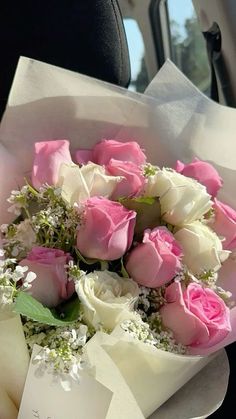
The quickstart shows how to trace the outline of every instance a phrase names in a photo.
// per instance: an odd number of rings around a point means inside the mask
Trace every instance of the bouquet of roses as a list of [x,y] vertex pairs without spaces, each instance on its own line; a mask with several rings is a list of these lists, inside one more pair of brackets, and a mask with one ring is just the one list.
[[70,390],[70,380],[79,381],[83,360],[83,348],[98,330],[110,335],[117,326],[127,334],[149,346],[180,355],[200,354],[202,349],[214,348],[231,335],[232,327],[229,309],[233,307],[230,283],[218,282],[218,274],[235,246],[235,238],[228,226],[236,216],[232,209],[215,198],[222,184],[220,176],[210,164],[197,159],[186,165],[178,160],[175,169],[161,168],[148,163],[144,152],[136,142],[132,141],[124,143],[112,140],[101,140],[90,150],[77,150],[72,161],[68,140],[36,142],[32,176],[21,189],[12,191],[9,211],[14,213],[16,221],[1,226],[2,239],[1,284],[1,311],[12,311],[21,314],[26,342],[30,353],[35,343],[43,347],[34,359],[42,373],[48,371],[61,382],[65,390]]
[[[216,356],[217,350],[236,340],[234,267],[235,233],[235,211],[227,204],[233,204],[231,178],[225,168],[233,166],[225,157],[220,155],[225,171],[220,168],[221,177],[214,167],[204,160],[211,160],[194,136],[200,126],[194,118],[202,98],[188,86],[191,98],[188,107],[182,98],[179,107],[175,106],[181,87],[181,77],[174,73],[176,88],[169,101],[166,89],[165,71],[159,76],[158,99],[128,93],[94,80],[26,59],[21,60],[0,132],[1,219],[0,292],[0,394],[1,418],[12,419],[17,416],[30,356],[39,384],[46,375],[64,389],[63,394],[70,394],[87,373],[110,389],[113,394],[108,413],[96,417],[117,418],[118,408],[120,417],[140,419],[147,417]],[[204,100],[201,107],[208,116],[212,108]],[[75,80],[79,83],[78,98],[74,96]],[[20,412],[22,419],[33,414],[26,410]],[[155,83],[149,87],[149,94],[155,95]],[[230,124],[228,124],[228,144],[230,148]],[[54,75],[48,87],[47,79],[50,74]],[[10,166],[12,176],[4,176]],[[182,156],[186,163],[175,161]],[[206,158],[193,159],[194,154]],[[170,109],[171,105],[175,110],[175,118]],[[219,121],[222,113],[216,109]],[[220,160],[214,155],[214,165]],[[48,416],[56,415],[53,408]],[[93,400],[90,388],[89,399]]]

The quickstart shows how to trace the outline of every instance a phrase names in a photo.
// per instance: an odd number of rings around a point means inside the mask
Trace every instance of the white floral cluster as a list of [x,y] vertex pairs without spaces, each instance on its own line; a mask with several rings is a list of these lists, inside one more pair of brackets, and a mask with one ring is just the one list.
[[18,224],[2,224],[0,228],[3,238],[4,236],[3,242],[3,246],[5,250],[7,255],[11,255],[19,260],[23,259],[26,255],[28,250],[31,249],[32,245],[36,242],[36,235],[32,227],[30,219],[26,219]]
[[188,351],[187,350],[186,346],[176,342],[174,338],[173,332],[169,329],[163,327],[162,320],[161,316],[159,312],[155,312],[157,313],[152,313],[148,319],[148,324],[152,332],[152,333],[156,340],[156,342],[155,346],[160,349],[170,352],[178,354],[184,354]]
[[61,194],[61,189],[59,188],[46,186],[40,188],[37,196],[38,210],[31,218],[32,227],[36,234],[38,243],[48,247],[57,247],[66,251],[70,251],[75,241],[78,224],[80,223],[80,214],[75,208],[62,199]]
[[30,191],[28,185],[24,185],[21,189],[22,190],[13,190],[12,189],[10,197],[6,200],[12,205],[8,208],[8,211],[14,214],[18,217],[20,214],[21,216],[22,209],[26,209],[27,205],[27,201],[33,196],[30,196]]
[[137,339],[144,343],[155,346],[157,342],[150,329],[148,324],[140,321],[130,320],[126,320],[121,323],[120,327],[126,332],[136,339]]
[[143,167],[143,172],[144,176],[148,178],[149,177],[157,175],[155,174],[161,169],[157,166],[155,166],[149,163],[146,163]]
[[187,350],[186,346],[183,345],[176,342],[173,336],[173,333],[169,330],[164,330],[161,324],[161,318],[159,313],[154,313],[156,314],[151,315],[147,323],[142,322],[133,320],[126,320],[121,323],[120,327],[126,332],[130,334],[133,338],[137,339],[142,342],[153,346],[159,349],[177,354],[186,354]]
[[164,297],[165,291],[165,287],[154,288],[150,288],[144,287],[143,286],[139,288],[140,290],[139,298],[138,298],[136,311],[139,313],[143,321],[147,321],[149,316],[152,312],[156,312],[165,302],[166,301]]
[[137,303],[137,311],[141,317],[142,321],[129,320],[125,321],[121,324],[122,329],[129,333],[135,338],[145,343],[150,344],[159,349],[178,354],[185,354],[187,350],[186,346],[177,343],[174,338],[173,333],[168,329],[163,327],[161,316],[158,310],[165,304],[165,287],[160,287],[155,289],[151,289],[146,287],[140,287],[140,294]]
[[[36,273],[29,271],[26,276],[25,274],[28,270],[28,266],[23,266],[15,265],[17,260],[13,259],[5,259],[0,261],[0,304],[3,305],[8,304],[12,304],[19,290],[25,290],[31,288],[31,283],[36,277]],[[17,288],[17,284],[20,280],[22,281],[21,286]],[[0,256],[4,254],[4,252],[0,250],[1,253]]]
[[13,191],[8,201],[12,204],[9,211],[25,219],[17,224],[2,225],[1,229],[4,239],[4,247],[9,255],[12,255],[20,260],[25,257],[27,250],[31,249],[33,244],[43,245],[49,247],[56,247],[66,251],[70,251],[75,242],[77,229],[80,222],[81,215],[77,208],[72,206],[61,197],[61,188],[44,185],[37,192],[31,185],[26,185],[19,191]]
[[79,382],[80,378],[80,371],[84,366],[84,362],[82,359],[83,347],[91,336],[87,326],[78,322],[68,326],[62,327],[56,327],[48,326],[30,321],[27,321],[24,325],[24,332],[29,350],[31,353],[35,343],[43,347],[38,354],[33,358],[33,363],[37,364],[37,373],[40,377],[46,373],[52,374],[54,382],[60,382],[65,391],[69,391],[71,387],[72,381]]
[[86,272],[80,269],[79,266],[80,265],[75,264],[73,260],[70,260],[67,266],[69,278],[74,281],[74,282],[79,280],[82,276],[86,274]]

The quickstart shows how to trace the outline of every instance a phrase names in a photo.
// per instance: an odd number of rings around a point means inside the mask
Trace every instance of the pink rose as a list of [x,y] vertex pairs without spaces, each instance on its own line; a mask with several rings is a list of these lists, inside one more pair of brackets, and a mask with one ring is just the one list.
[[133,238],[136,213],[133,211],[128,210],[120,204],[101,197],[92,197],[85,202],[85,206],[84,221],[78,231],[77,238],[77,246],[79,250],[85,257],[104,260],[114,260],[122,257],[131,245]]
[[106,164],[106,169],[109,174],[113,176],[121,176],[125,178],[118,183],[112,196],[113,199],[116,199],[120,197],[136,196],[140,195],[144,188],[145,182],[146,184],[146,179],[143,175],[142,169],[134,163],[130,162],[116,161],[118,160],[111,159],[107,165]]
[[95,145],[93,152],[93,161],[98,164],[103,165],[107,165],[111,159],[122,161],[132,162],[138,165],[143,165],[146,161],[146,157],[142,150],[137,142],[133,141],[127,142],[123,142],[112,140],[108,140],[104,139]]
[[206,162],[199,160],[196,157],[191,163],[185,164],[178,160],[176,164],[175,170],[185,176],[193,178],[206,187],[208,193],[214,197],[216,196],[218,191],[222,186],[223,183],[221,178],[215,168],[210,164]]
[[216,232],[218,236],[222,236],[224,239],[222,242],[223,249],[231,250],[236,248],[236,211],[229,206],[223,203],[216,199],[215,198],[213,206],[215,216],[213,223],[210,224],[210,227]]
[[35,246],[32,249],[25,259],[20,262],[20,266],[28,266],[29,270],[35,273],[37,276],[31,284],[30,292],[32,296],[43,304],[48,307],[55,307],[64,300],[70,298],[74,291],[74,283],[68,280],[67,274],[65,266],[70,259],[70,256],[61,250]]
[[51,141],[35,142],[35,156],[33,165],[32,176],[32,183],[35,188],[38,189],[44,184],[46,183],[51,186],[57,184],[58,180],[59,170],[62,163],[72,163],[72,161],[69,149],[69,142],[66,140],[54,140],[56,141]]
[[74,159],[76,163],[80,165],[84,165],[88,163],[89,162],[93,162],[93,150],[85,149],[80,149],[82,150],[77,150],[74,155]]
[[161,286],[171,280],[181,268],[181,264],[180,260],[182,256],[182,249],[180,245],[166,227],[157,227],[152,230],[148,229],[145,230],[142,244],[138,244],[131,252],[127,259],[126,269],[132,279],[144,286],[153,288]]
[[208,348],[213,346],[223,340],[231,330],[230,317],[230,311],[221,298],[212,290],[208,288],[204,288],[197,283],[190,283],[186,289],[182,290],[180,282],[175,282],[167,287],[165,297],[167,302],[160,310],[164,326],[172,330],[176,341],[185,345],[197,348]]

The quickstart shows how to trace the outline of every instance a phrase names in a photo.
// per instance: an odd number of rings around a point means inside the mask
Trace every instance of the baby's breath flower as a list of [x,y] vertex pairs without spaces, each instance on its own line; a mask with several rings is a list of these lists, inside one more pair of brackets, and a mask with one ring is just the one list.
[[27,253],[32,247],[36,242],[36,236],[34,231],[32,227],[31,221],[30,219],[26,219],[16,224],[5,224],[1,226],[1,230],[3,237],[2,244],[7,256],[13,256],[20,260],[21,260],[25,257]]
[[171,331],[165,329],[162,325],[161,317],[159,313],[153,313],[148,320],[148,323],[132,320],[127,320],[121,323],[121,328],[131,335],[133,337],[146,344],[151,345],[159,349],[173,353],[180,354],[185,354],[187,350],[185,346],[176,342]]
[[[13,303],[18,292],[25,289],[30,288],[32,282],[36,277],[35,273],[29,272],[25,277],[25,273],[29,270],[27,266],[23,266],[16,265],[16,259],[6,259],[0,261],[0,283],[2,299],[1,300],[2,304],[7,303],[5,304]],[[18,284],[20,280],[20,286]]]
[[82,359],[83,347],[91,336],[87,326],[78,322],[64,327],[53,327],[33,322],[29,320],[25,323],[23,327],[27,344],[31,353],[34,343],[42,346],[41,352],[35,356],[33,361],[37,366],[37,374],[42,375],[46,372],[53,375],[53,381],[59,381],[65,390],[69,390],[71,385],[71,381],[80,381],[80,371],[84,366],[84,362]]
[[75,265],[73,260],[70,260],[67,266],[68,272],[68,276],[74,281],[76,281],[80,279],[80,277],[86,274],[86,272],[82,271],[79,267],[78,265]]
[[146,321],[147,317],[153,312],[155,312],[159,310],[159,309],[165,302],[164,293],[165,295],[165,286],[161,287],[155,288],[141,287],[140,286],[140,291],[138,300],[136,306],[136,310],[141,316],[144,321]]
[[121,328],[128,333],[133,337],[143,342],[144,343],[155,346],[157,341],[156,340],[153,335],[147,323],[135,321],[133,320],[126,320],[121,323]]
[[212,270],[207,270],[209,271],[204,271],[202,272],[198,275],[196,275],[197,279],[204,285],[208,287],[213,289],[215,288],[218,277],[218,273]]
[[158,166],[155,166],[149,163],[147,163],[147,164],[143,166],[143,175],[146,177],[154,176],[160,169]]
[[214,222],[215,218],[215,211],[213,207],[202,217],[202,222],[209,224]]
[[29,185],[25,185],[19,190],[14,190],[12,191],[10,197],[6,200],[11,204],[12,204],[10,208],[8,210],[9,212],[13,212],[17,217],[23,213],[25,213],[28,217],[29,215],[29,207],[33,200],[34,200],[35,196],[38,193]]
[[11,239],[4,239],[3,241],[3,245],[5,253],[5,256],[12,257],[16,258],[16,260],[21,260],[26,257],[27,251],[23,243],[18,242],[17,240]]
[[13,290],[12,286],[6,286],[0,285],[0,306],[1,314],[6,311],[8,311],[12,308],[13,298]]
[[187,266],[183,264],[182,267],[182,268],[177,274],[175,278],[175,281],[178,282],[182,282],[187,286],[190,282],[197,281],[197,279],[189,270]]
[[60,188],[56,188],[45,185],[39,190],[38,202],[41,208],[32,217],[32,225],[37,237],[37,243],[48,247],[57,248],[66,251],[70,251],[74,245],[76,240],[77,228],[80,222],[80,216],[76,210],[76,208],[74,208],[64,201],[60,194],[61,192]]

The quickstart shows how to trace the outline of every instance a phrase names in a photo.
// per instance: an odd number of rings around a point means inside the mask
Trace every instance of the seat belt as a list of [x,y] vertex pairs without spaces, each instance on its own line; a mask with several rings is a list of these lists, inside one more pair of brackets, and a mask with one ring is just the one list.
[[221,89],[225,104],[229,106],[235,107],[236,105],[232,94],[232,90],[228,73],[223,54],[221,48],[221,32],[218,24],[214,22],[211,28],[207,31],[203,33],[206,41],[207,47],[208,56],[211,68],[211,98],[215,101],[219,103],[219,88]]

